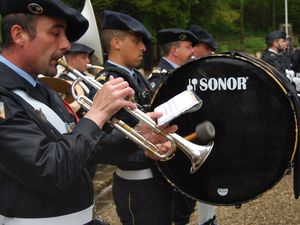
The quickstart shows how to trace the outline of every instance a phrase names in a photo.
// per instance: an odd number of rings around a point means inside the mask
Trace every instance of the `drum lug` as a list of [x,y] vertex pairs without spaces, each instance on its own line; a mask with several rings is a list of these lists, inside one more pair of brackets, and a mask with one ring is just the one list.
[[236,204],[235,207],[236,209],[240,209],[242,205],[243,204]]

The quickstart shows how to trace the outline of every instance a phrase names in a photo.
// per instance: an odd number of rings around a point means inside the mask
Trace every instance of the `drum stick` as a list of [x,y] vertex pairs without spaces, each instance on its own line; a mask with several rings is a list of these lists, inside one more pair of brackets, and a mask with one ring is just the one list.
[[197,135],[195,131],[194,133],[192,133],[184,137],[186,140],[191,141],[195,140],[197,137]]
[[191,141],[192,141],[196,139],[197,138],[202,143],[206,144],[213,140],[215,136],[215,129],[213,125],[210,121],[204,121],[196,126],[196,131],[184,137],[188,140]]

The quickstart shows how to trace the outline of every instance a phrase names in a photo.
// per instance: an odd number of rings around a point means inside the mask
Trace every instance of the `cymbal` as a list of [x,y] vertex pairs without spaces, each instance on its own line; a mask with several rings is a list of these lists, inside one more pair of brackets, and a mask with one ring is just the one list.
[[72,85],[65,80],[59,78],[51,77],[42,77],[39,79],[49,87],[55,91],[65,100],[69,103],[71,103],[75,100],[74,99],[72,95],[71,88]]

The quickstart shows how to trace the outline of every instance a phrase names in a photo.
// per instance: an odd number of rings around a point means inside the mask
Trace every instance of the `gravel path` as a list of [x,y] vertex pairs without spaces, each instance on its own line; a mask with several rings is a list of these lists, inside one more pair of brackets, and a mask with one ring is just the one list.
[[[260,197],[250,202],[243,204],[241,208],[237,209],[233,206],[219,206],[215,209],[219,225],[291,225],[300,225],[300,200],[294,199],[292,184],[292,175],[286,175],[274,188],[266,192]],[[96,196],[97,215],[107,221],[112,225],[121,225],[115,211],[115,207],[111,197],[111,193],[109,188],[107,188],[107,193]],[[197,225],[198,212],[196,211],[192,215],[190,225]]]

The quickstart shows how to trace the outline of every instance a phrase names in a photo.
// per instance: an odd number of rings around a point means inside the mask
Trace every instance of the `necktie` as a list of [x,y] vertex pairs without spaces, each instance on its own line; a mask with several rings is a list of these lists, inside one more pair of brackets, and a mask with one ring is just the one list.
[[133,70],[133,74],[132,75],[137,84],[140,86],[140,81],[139,76],[135,70]]
[[43,99],[44,101],[42,102],[48,102],[48,96],[47,92],[43,86],[39,83],[37,82],[35,89],[36,87],[36,89],[39,93]]

